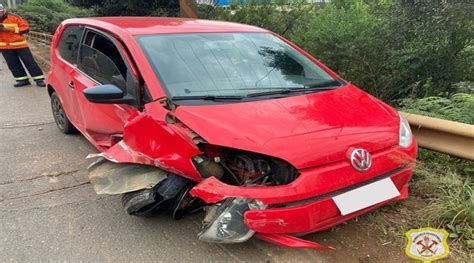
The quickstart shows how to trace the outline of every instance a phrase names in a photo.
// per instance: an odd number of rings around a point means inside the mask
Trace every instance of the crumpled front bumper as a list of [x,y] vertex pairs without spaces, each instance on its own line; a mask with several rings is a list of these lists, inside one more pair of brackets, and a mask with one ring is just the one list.
[[[300,170],[300,176],[294,181],[288,185],[243,187],[227,185],[212,177],[205,180],[192,189],[191,194],[209,203],[215,203],[231,197],[246,198],[259,201],[266,205],[266,209],[252,209],[245,212],[244,221],[248,228],[256,232],[257,237],[273,243],[289,247],[307,247],[317,249],[331,249],[331,248],[299,239],[289,235],[302,234],[321,231],[375,209],[391,202],[408,198],[408,183],[414,171],[417,151],[416,142],[408,150],[397,146],[388,148],[372,153],[373,166],[366,172],[359,172],[352,168],[350,162],[346,160],[312,168]],[[382,202],[347,215],[342,215],[332,197],[386,178],[390,178],[400,193],[397,197]]]
[[[278,234],[300,234],[320,231],[341,223],[377,208],[391,202],[408,198],[408,182],[413,172],[413,167],[406,167],[389,176],[396,186],[400,193],[400,196],[377,204],[350,214],[342,216],[332,197],[343,192],[340,191],[305,201],[305,204],[260,210],[250,210],[245,213],[245,221],[249,228],[256,232]],[[386,176],[382,176],[379,178],[386,178]]]

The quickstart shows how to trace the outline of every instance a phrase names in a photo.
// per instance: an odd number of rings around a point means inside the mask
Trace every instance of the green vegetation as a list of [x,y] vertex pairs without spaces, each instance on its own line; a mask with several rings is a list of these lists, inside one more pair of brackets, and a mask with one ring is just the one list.
[[61,0],[29,0],[26,4],[18,5],[16,9],[10,11],[21,16],[29,23],[31,28],[36,31],[54,33],[57,27],[63,20],[71,18],[90,16],[93,14],[90,10],[78,8],[65,3]]
[[468,248],[473,249],[474,241],[474,162],[463,160],[444,154],[423,149],[419,149],[417,167],[409,186],[410,198],[403,202],[393,203],[367,215],[368,220],[384,234],[377,237],[382,244],[392,243],[399,247],[405,246],[405,233],[410,229],[426,227],[443,228],[449,232],[449,243],[453,262],[472,262],[474,255]]
[[433,96],[419,99],[407,98],[400,101],[401,110],[418,114],[423,115],[444,119],[466,123],[470,124],[474,124],[474,94],[458,93],[446,98]]
[[415,195],[421,196],[428,204],[420,211],[423,216],[420,219],[422,223],[435,227],[443,227],[447,229],[450,234],[450,238],[459,241],[464,245],[473,248],[474,234],[474,162],[465,161],[443,154],[420,149],[418,166],[413,179],[411,187]]
[[141,1],[119,0],[67,0],[65,1],[73,5],[85,8],[92,8],[98,16],[179,16],[179,0],[151,0]]
[[461,2],[434,1],[336,0],[332,4],[316,5],[308,5],[303,3],[283,4],[275,4],[268,1],[251,2],[245,5],[233,5],[227,9],[205,6],[199,8],[200,16],[205,18],[238,22],[264,27],[284,36],[308,51],[342,76],[351,81],[361,88],[388,102],[395,103],[398,99],[408,97],[419,98],[429,96],[444,96],[458,92],[456,84],[462,81],[474,81],[474,50],[473,46],[474,24],[472,17],[474,6]]
[[[415,221],[435,227],[445,227],[449,232],[451,238],[470,248],[474,248],[474,162],[462,160],[443,154],[426,150],[420,149],[417,168],[413,178],[411,187],[415,196],[421,197],[427,203],[421,211],[422,216]],[[433,117],[474,124],[474,94],[471,87],[466,83],[460,83],[458,89],[469,93],[458,93],[446,98],[440,97],[429,97],[418,99],[409,98],[400,100],[401,109],[405,111]]]
[[105,0],[31,0],[26,3],[19,5],[11,11],[21,16],[29,22],[33,30],[43,32],[54,33],[58,25],[64,20],[69,18],[99,16],[178,16],[179,12],[179,0],[169,1],[162,0],[142,1],[137,1],[121,0],[119,1]]
[[299,2],[285,6],[281,0],[274,4],[267,3],[270,1],[259,1],[264,3],[259,4],[255,1],[251,1],[247,4],[241,5],[234,5],[227,9],[214,6],[204,5],[198,6],[199,17],[205,19],[212,19],[236,22],[240,23],[253,25],[268,29],[281,35],[286,36],[293,31],[295,25],[302,23],[305,18],[309,19],[315,7],[311,5],[304,4]]

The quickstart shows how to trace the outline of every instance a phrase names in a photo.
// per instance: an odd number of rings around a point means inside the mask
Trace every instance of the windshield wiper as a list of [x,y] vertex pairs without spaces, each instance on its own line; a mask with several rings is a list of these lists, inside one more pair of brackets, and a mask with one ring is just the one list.
[[242,96],[238,96],[210,95],[199,95],[195,96],[175,96],[171,97],[171,100],[200,100],[219,101],[238,100],[242,100],[243,98]]
[[248,97],[269,96],[274,95],[287,94],[295,92],[316,91],[321,91],[335,89],[342,85],[341,81],[335,80],[329,80],[331,81],[326,81],[322,82],[307,84],[302,87],[285,88],[268,91],[263,92],[251,93],[246,96]]
[[328,80],[320,82],[310,83],[305,84],[304,87],[308,89],[317,88],[329,88],[331,87],[336,88],[342,85],[343,84],[341,81],[333,79],[334,80]]
[[301,89],[299,88],[281,88],[283,89],[278,89],[269,91],[253,93],[248,94],[247,97],[251,97],[266,96],[283,94],[287,94],[292,92],[293,91]]

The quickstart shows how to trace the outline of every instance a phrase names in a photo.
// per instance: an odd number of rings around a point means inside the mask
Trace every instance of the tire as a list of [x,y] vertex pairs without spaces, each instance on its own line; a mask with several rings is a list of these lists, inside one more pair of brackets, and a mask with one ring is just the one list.
[[189,197],[188,192],[193,187],[189,184],[189,180],[177,175],[169,174],[167,178],[156,185],[151,189],[143,189],[132,192],[127,192],[122,195],[121,202],[124,209],[129,215],[145,217],[151,217],[163,212],[170,212],[175,219],[179,219],[186,213],[188,208],[194,208],[193,204],[197,204],[199,202],[194,202],[195,198]]
[[191,214],[201,210],[202,209],[202,205],[198,199],[189,195],[189,191],[193,188],[193,185],[187,185],[180,193],[177,198],[176,198],[172,200],[171,209],[173,219],[178,220],[180,219],[187,214]]
[[145,189],[123,194],[121,200],[122,205],[125,211],[130,215],[145,217],[149,217],[155,214],[155,210],[160,203],[159,201],[155,200],[156,196],[153,189]]
[[72,125],[64,111],[63,107],[58,96],[57,95],[54,91],[51,95],[51,106],[54,119],[57,126],[60,131],[65,134],[72,134],[77,133],[77,129]]

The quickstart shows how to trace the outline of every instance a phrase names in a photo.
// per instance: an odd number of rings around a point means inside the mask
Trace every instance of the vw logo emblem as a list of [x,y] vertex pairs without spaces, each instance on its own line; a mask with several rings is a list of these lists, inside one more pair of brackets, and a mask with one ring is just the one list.
[[350,159],[352,164],[353,168],[361,172],[365,172],[366,171],[371,167],[372,163],[372,158],[370,154],[367,150],[361,148],[357,148],[352,151]]

